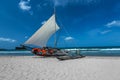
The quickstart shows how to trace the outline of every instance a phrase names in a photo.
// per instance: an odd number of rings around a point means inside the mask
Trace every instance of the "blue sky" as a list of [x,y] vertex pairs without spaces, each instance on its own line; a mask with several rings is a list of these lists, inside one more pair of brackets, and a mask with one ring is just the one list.
[[[40,26],[44,24],[47,19],[51,16],[52,16],[54,10],[53,8],[55,4],[57,21],[58,25],[62,28],[58,42],[58,46],[63,47],[74,47],[78,46],[82,47],[93,46],[120,46],[120,0],[1,0],[0,3],[0,48],[13,48],[16,46],[18,46],[26,41]],[[49,40],[48,45],[52,45],[53,43],[53,37]]]

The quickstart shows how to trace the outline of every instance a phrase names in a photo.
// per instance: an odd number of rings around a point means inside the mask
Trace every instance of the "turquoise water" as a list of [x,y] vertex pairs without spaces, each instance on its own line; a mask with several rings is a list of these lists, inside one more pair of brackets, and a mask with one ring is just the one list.
[[[73,48],[75,49],[70,49],[71,51],[71,53],[75,54],[76,53],[77,53],[76,50],[79,50],[79,53],[78,54],[81,54],[87,56],[120,56],[120,48],[85,48],[77,49]],[[68,49],[68,50],[69,50],[69,49]]]
[[[62,49],[69,52],[68,54],[73,54],[71,55],[80,54],[87,56],[120,56],[120,48],[70,48],[66,49]],[[0,56],[32,56],[35,55],[30,52],[32,51],[17,51],[13,50],[15,51],[0,51]],[[78,50],[79,52],[80,53],[77,52]]]
[[32,51],[0,51],[0,56],[31,56],[34,55],[30,52]]

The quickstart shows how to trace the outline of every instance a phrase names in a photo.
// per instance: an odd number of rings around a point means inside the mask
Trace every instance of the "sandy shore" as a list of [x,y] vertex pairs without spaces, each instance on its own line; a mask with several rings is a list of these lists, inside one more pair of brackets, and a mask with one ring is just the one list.
[[3,56],[1,57],[0,58],[0,80],[120,80],[120,57],[87,57],[80,59],[69,60],[63,61],[59,61],[58,59],[54,58],[44,58],[32,56],[13,56],[9,57],[11,56]]

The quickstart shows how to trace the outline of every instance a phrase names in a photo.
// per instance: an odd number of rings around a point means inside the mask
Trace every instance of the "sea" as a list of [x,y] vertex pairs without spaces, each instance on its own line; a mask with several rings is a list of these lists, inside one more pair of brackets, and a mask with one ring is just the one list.
[[[75,48],[66,48],[60,49],[68,52],[68,54],[72,55],[76,55],[77,53],[77,55],[92,56],[120,56],[120,47],[101,47],[97,48],[99,47],[94,48],[96,47],[84,48],[77,48],[73,47]],[[26,50],[0,50],[0,56],[33,56],[35,55],[31,53],[33,52]]]

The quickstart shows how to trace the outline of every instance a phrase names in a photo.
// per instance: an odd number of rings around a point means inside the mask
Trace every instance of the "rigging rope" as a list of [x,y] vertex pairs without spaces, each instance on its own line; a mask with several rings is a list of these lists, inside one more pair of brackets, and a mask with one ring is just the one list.
[[[71,35],[64,26],[61,21],[57,19],[57,21],[59,21],[61,29],[62,27],[63,29],[67,35],[69,37],[73,37]],[[77,44],[75,41],[71,40],[72,42],[71,43],[75,45]],[[64,41],[65,46],[66,44],[66,42]]]

